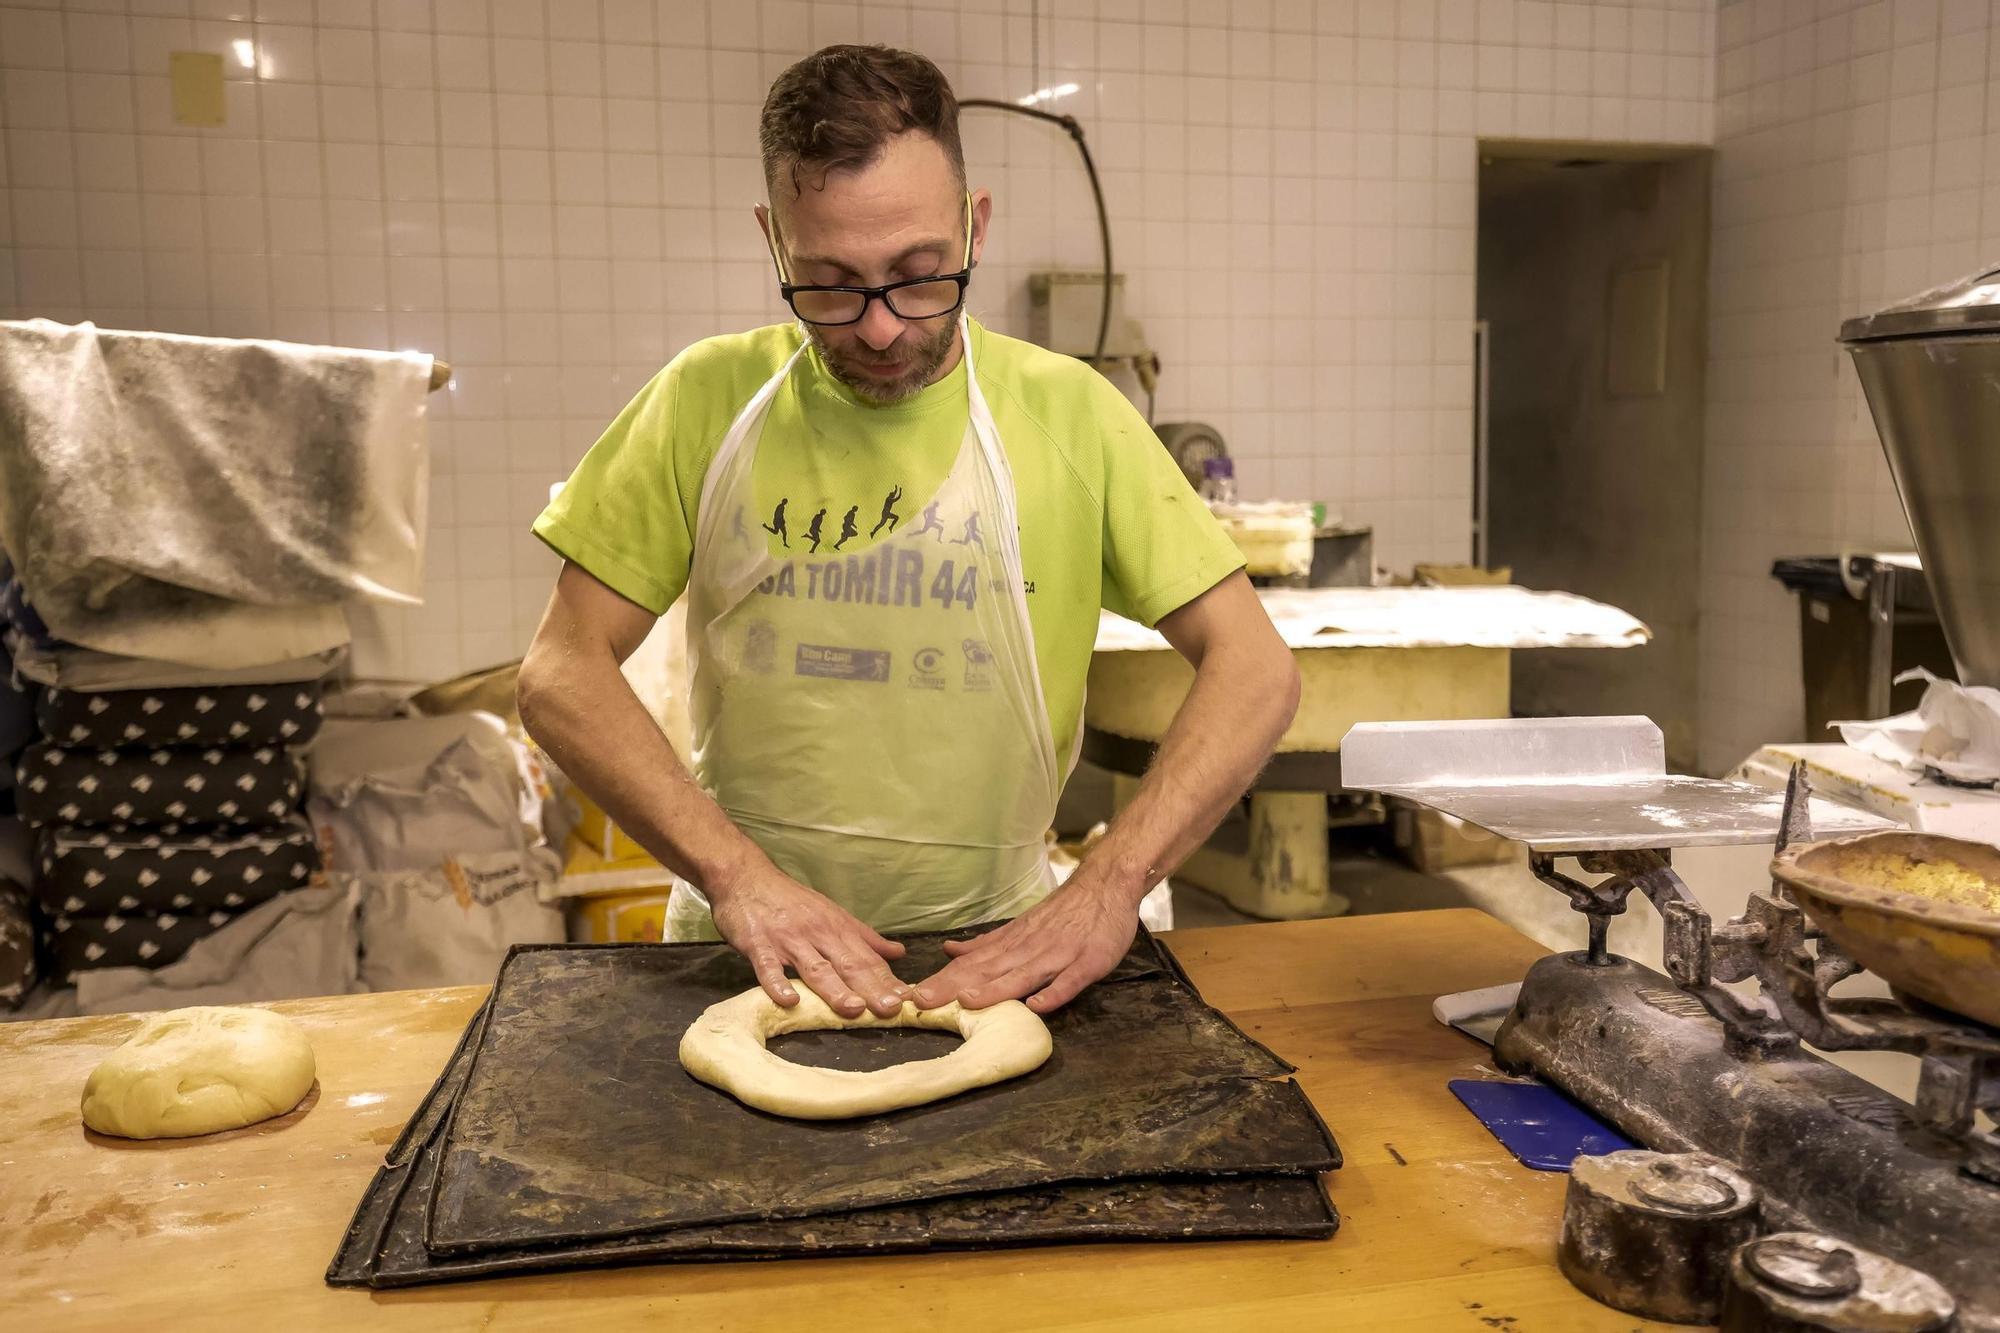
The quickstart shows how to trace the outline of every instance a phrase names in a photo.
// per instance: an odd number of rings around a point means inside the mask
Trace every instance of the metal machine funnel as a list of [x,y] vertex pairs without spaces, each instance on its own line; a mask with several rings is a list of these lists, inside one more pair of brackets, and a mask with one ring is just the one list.
[[1840,339],[1852,355],[1899,492],[1962,683],[2000,687],[2000,267],[1941,286],[1879,312],[1843,323]]

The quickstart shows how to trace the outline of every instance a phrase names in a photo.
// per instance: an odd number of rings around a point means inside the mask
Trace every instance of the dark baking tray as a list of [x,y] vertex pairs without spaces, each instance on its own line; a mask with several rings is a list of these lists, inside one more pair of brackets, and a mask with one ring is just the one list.
[[[436,1257],[586,1243],[688,1227],[809,1217],[954,1196],[1134,1177],[1319,1173],[1338,1165],[1333,1140],[1288,1074],[1292,1068],[1204,1003],[1161,945],[1142,932],[1117,968],[1050,1019],[1055,1054],[1030,1075],[944,1101],[876,1117],[832,1122],[799,1121],[756,1112],[685,1074],[675,1059],[680,1035],[705,1007],[755,984],[747,963],[725,945],[518,946],[503,964],[463,1089],[450,1113],[426,1223],[425,1248]],[[892,1031],[869,1043],[838,1035],[785,1052],[792,1059],[844,1068],[879,1064],[889,1043],[913,1035]],[[898,974],[916,981],[944,963],[943,933],[909,936]],[[889,1059],[916,1055],[905,1042]]]
[[1284,1175],[1177,1179],[1134,1178],[984,1194],[788,1221],[729,1224],[552,1248],[504,1250],[457,1258],[434,1258],[422,1245],[422,1222],[441,1155],[443,1121],[469,1070],[472,1049],[486,1014],[482,1008],[370,1186],[325,1277],[331,1285],[388,1288],[595,1266],[655,1262],[690,1262],[913,1252],[924,1250],[1102,1241],[1324,1238],[1335,1233],[1339,1220],[1317,1176]]
[[434,1258],[421,1244],[422,1221],[442,1143],[435,1136],[412,1161],[385,1170],[327,1278],[334,1285],[364,1285],[381,1289],[619,1264],[705,1262],[896,1253],[1078,1242],[1323,1238],[1335,1233],[1339,1223],[1317,1176],[1262,1176],[1166,1179],[1142,1178],[968,1196],[802,1219],[723,1224],[560,1247],[495,1251],[457,1258]]

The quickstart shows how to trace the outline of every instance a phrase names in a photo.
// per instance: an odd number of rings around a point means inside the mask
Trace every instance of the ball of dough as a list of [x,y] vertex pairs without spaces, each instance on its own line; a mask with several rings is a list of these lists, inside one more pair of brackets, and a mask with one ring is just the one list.
[[135,1139],[197,1136],[250,1125],[289,1112],[303,1099],[317,1075],[313,1052],[302,1030],[291,1019],[265,1009],[229,1007],[191,1007],[152,1016],[92,1071],[82,1092],[83,1123],[101,1133]]
[[[885,1019],[868,1012],[854,1018],[843,1017],[807,988],[800,987],[798,1004],[785,1009],[757,987],[710,1007],[686,1030],[677,1055],[686,1072],[758,1109],[797,1119],[836,1119],[873,1115],[930,1102],[1032,1072],[1052,1054],[1052,1039],[1041,1018],[1016,999],[978,1010],[965,1010],[956,1002],[927,1011],[906,1000],[898,1013]],[[765,1049],[769,1038],[791,1032],[886,1027],[915,1027],[958,1031],[965,1041],[945,1056],[868,1071],[848,1071],[795,1064]]]

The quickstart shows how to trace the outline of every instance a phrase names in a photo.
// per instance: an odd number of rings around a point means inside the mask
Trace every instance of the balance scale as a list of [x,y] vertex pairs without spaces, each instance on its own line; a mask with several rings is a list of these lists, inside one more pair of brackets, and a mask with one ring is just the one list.
[[[1744,783],[1668,774],[1661,732],[1645,717],[1358,724],[1342,744],[1346,784],[1420,803],[1526,845],[1535,877],[1564,895],[1589,923],[1589,947],[1539,960],[1512,993],[1488,993],[1498,1065],[1552,1082],[1634,1140],[1660,1152],[1711,1154],[1741,1172],[1762,1196],[1765,1226],[1822,1232],[1929,1274],[1958,1300],[1960,1328],[2000,1331],[2000,1138],[1978,1126],[2000,1108],[2000,916],[1916,902],[1894,884],[1913,865],[1951,863],[2000,886],[2000,849],[1894,828],[1884,818],[1810,796],[1802,767],[1783,795]],[[1771,890],[1753,894],[1744,915],[1717,926],[1671,866],[1674,848],[1765,842],[1779,846]],[[1921,1062],[1915,1105],[1906,1105],[1806,1048],[1902,1052]],[[1638,890],[1662,915],[1664,974],[1610,953],[1607,926]],[[1866,967],[1887,983],[1895,999],[1847,998],[1831,992]]]

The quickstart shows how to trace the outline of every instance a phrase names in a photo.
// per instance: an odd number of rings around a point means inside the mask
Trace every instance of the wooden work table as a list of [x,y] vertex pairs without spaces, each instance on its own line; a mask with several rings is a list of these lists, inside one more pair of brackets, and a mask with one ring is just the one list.
[[1300,1068],[1298,1078],[1337,1137],[1347,1163],[1330,1181],[1344,1224],[1332,1241],[1070,1246],[869,1258],[627,1268],[453,1284],[393,1293],[328,1289],[321,1277],[372,1172],[441,1067],[484,992],[475,988],[338,997],[276,1004],[304,1026],[317,1052],[320,1084],[302,1109],[275,1122],[205,1139],[132,1143],[86,1134],[77,1113],[87,1072],[133,1028],[131,1016],[0,1025],[0,1329],[454,1329],[932,1327],[956,1330],[1054,1328],[1544,1330],[1657,1328],[1594,1304],[1570,1288],[1552,1264],[1565,1177],[1522,1169],[1449,1094],[1447,1079],[1480,1073],[1489,1052],[1430,1018],[1435,994],[1517,980],[1542,949],[1480,912],[1454,910],[1177,932],[1166,938],[1208,1000]]

